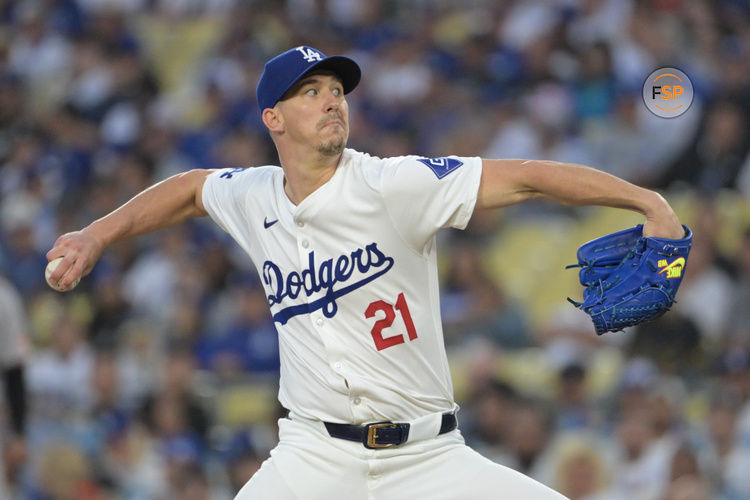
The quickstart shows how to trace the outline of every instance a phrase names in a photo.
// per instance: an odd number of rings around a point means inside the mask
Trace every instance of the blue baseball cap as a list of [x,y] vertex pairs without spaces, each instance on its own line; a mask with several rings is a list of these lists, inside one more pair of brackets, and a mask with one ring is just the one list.
[[328,57],[318,50],[307,46],[300,46],[289,50],[275,57],[267,62],[258,84],[256,94],[259,107],[261,112],[267,108],[272,108],[290,88],[309,72],[316,69],[324,69],[332,71],[341,78],[345,95],[353,90],[359,82],[361,77],[361,71],[356,62],[349,58],[342,56],[334,56]]

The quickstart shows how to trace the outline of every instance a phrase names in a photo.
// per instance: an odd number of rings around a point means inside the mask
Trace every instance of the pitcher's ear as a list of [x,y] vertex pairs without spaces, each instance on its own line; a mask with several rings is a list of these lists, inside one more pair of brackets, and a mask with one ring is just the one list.
[[263,110],[262,117],[263,122],[270,132],[282,132],[284,128],[283,116],[275,106],[274,108],[267,108]]

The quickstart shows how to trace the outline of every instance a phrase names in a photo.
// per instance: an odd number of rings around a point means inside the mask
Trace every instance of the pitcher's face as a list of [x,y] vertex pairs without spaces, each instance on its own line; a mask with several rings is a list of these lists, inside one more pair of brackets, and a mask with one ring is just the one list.
[[312,145],[316,151],[327,156],[335,156],[341,153],[346,145],[349,131],[348,114],[348,106],[341,81],[335,74],[325,71],[313,73],[303,78],[287,93],[277,105],[284,122],[284,131],[294,141]]

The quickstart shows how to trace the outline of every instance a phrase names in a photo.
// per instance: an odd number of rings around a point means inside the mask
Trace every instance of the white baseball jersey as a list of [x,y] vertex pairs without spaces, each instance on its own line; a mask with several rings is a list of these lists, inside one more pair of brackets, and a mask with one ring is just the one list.
[[346,148],[336,172],[329,181],[295,206],[284,193],[284,172],[277,166],[220,170],[208,176],[203,188],[203,202],[210,217],[232,236],[251,257],[261,277],[279,337],[281,364],[279,400],[295,416],[315,420],[356,424],[383,420],[408,421],[430,413],[453,411],[455,407],[440,318],[435,233],[443,227],[464,228],[474,210],[481,174],[481,159],[456,157],[429,159],[413,156],[381,159]]

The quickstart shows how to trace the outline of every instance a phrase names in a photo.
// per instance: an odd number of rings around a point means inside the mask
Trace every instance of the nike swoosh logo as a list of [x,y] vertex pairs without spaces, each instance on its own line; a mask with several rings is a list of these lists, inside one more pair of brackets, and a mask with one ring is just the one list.
[[684,257],[680,257],[676,259],[671,263],[659,271],[658,274],[660,274],[669,270],[675,267],[684,267],[685,263],[685,261]]
[[267,218],[264,218],[264,228],[267,229],[271,227],[273,225],[278,222],[278,219],[273,220],[269,222],[268,220],[267,222]]

